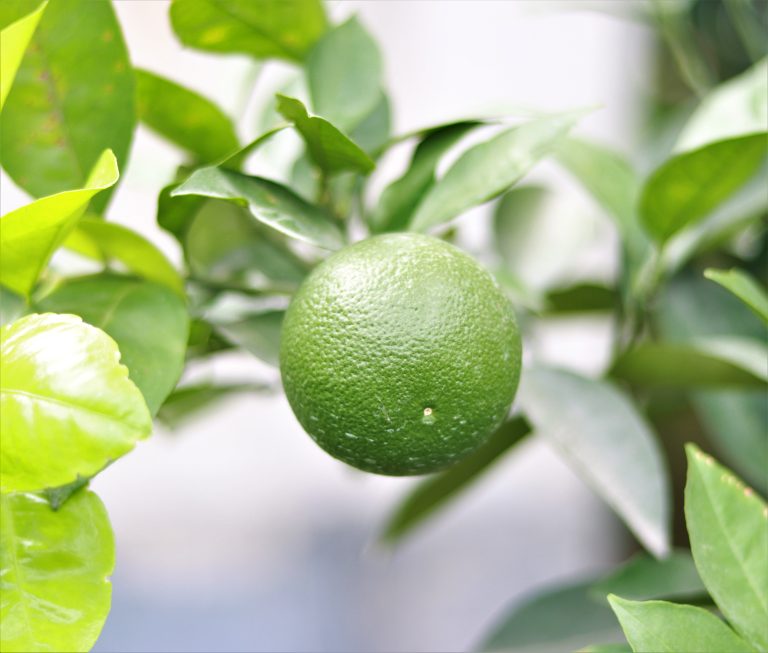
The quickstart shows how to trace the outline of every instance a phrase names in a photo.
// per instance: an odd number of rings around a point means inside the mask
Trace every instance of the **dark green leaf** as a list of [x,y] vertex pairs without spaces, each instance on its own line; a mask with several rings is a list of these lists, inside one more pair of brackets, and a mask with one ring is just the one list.
[[270,386],[264,384],[250,383],[224,384],[203,383],[180,387],[172,392],[161,407],[157,416],[160,421],[170,428],[177,428],[193,417],[197,417],[200,413],[222,399],[234,395],[248,392],[261,393],[270,390]]
[[96,218],[85,217],[78,222],[75,230],[70,233],[64,244],[65,247],[82,255],[104,261],[119,261],[130,271],[144,278],[165,285],[184,298],[184,283],[176,270],[160,250],[138,233],[124,226]]
[[651,429],[629,398],[617,388],[603,381],[592,380],[564,371],[540,367],[525,369],[518,396],[522,409],[536,431],[551,441],[569,464],[613,508],[649,551],[660,558],[669,551],[670,488],[667,473],[659,446]]
[[137,441],[149,435],[151,428],[151,418],[139,389],[129,380],[127,368],[120,364],[120,353],[115,342],[102,331],[84,323],[74,315],[30,314],[0,329],[0,366],[0,426],[3,436],[0,445],[0,482],[4,492],[35,491],[68,484],[80,476],[89,477],[132,449]]
[[256,2],[245,2],[241,0],[173,0],[170,11],[171,21],[174,31],[184,45],[203,50],[220,53],[242,53],[258,58],[277,58],[293,61],[302,61],[309,50],[326,29],[327,23],[322,4],[319,0],[260,0]]
[[90,491],[80,491],[55,513],[41,496],[30,494],[1,495],[0,500],[0,575],[3,580],[3,599],[0,611],[3,626],[0,632],[0,647],[6,653],[27,653],[33,651],[88,651],[94,646],[109,612],[111,599],[111,585],[109,579],[114,567],[115,555],[114,539],[106,510],[97,496]]
[[582,116],[584,112],[574,112],[540,119],[504,131],[493,138],[471,148],[462,155],[426,195],[416,211],[411,224],[412,230],[425,231],[453,219],[466,210],[496,197],[520,179],[542,158],[551,153],[559,142]]
[[172,196],[173,191],[181,184],[173,183],[163,188],[158,196],[157,205],[156,220],[159,226],[174,236],[182,244],[186,233],[194,217],[206,203],[206,198],[192,195],[186,196]]
[[[113,150],[119,166],[123,167],[126,162],[136,120],[134,77],[120,28],[110,3],[85,0],[56,0],[48,5],[27,50],[4,108],[0,132],[3,167],[19,186],[36,197],[80,187],[86,182],[89,171],[106,148]],[[92,205],[97,212],[106,206],[109,194],[104,192]]]
[[609,375],[639,385],[669,387],[727,386],[758,387],[768,382],[768,371],[764,362],[768,359],[768,348],[759,340],[746,338],[721,336],[693,340],[689,343],[645,342],[622,354],[614,362]]
[[153,416],[176,384],[182,371],[189,326],[189,320],[184,302],[173,292],[164,286],[149,282],[105,274],[68,280],[37,304],[41,310],[78,314],[87,322],[103,330],[115,340],[120,349],[123,364],[128,368],[130,376],[141,391]]
[[694,559],[701,578],[720,609],[732,625],[759,650],[768,650],[768,504],[728,471],[692,445],[687,445],[688,473],[685,494],[685,514]]
[[618,594],[634,600],[661,599],[692,599],[706,596],[707,592],[698,574],[690,553],[682,550],[675,550],[665,559],[655,559],[643,554],[637,555],[619,568],[593,585],[590,590],[592,597],[604,599],[609,594]]
[[97,193],[114,185],[119,177],[116,161],[112,151],[105,151],[97,162],[83,188],[63,192],[40,199],[0,217],[0,242],[2,249],[0,260],[0,281],[9,288],[23,295],[28,296],[51,257],[74,227],[90,201]]
[[373,232],[398,231],[406,228],[416,207],[435,182],[435,172],[439,161],[449,148],[471,129],[480,124],[476,122],[454,123],[431,132],[424,137],[415,150],[408,169],[400,178],[393,182],[382,192],[375,209],[369,217],[369,223]]
[[516,606],[492,629],[492,633],[479,648],[480,651],[502,651],[506,653],[553,653],[557,651],[571,651],[595,641],[622,641],[621,633],[610,608],[602,602],[593,601],[587,594],[593,580],[565,587],[557,588],[542,593]]
[[729,290],[751,308],[764,322],[768,323],[768,296],[763,288],[747,273],[741,270],[734,268],[727,271],[711,269],[705,271],[704,276]]
[[614,289],[594,283],[581,283],[571,286],[550,290],[546,297],[546,305],[541,313],[547,315],[554,314],[577,313],[601,311],[614,311],[620,299],[618,294]]
[[211,162],[236,151],[239,147],[238,139],[232,122],[217,105],[196,93],[156,74],[143,70],[136,70],[138,119],[162,136],[195,156],[203,163]]
[[655,653],[659,652],[682,653],[753,653],[753,649],[716,616],[703,608],[660,601],[651,601],[639,602],[626,600],[611,594],[609,601],[633,650],[637,653]]
[[349,133],[375,111],[381,97],[382,61],[377,45],[354,15],[344,23],[333,28],[320,40],[308,56],[306,66],[307,78],[313,110]]
[[38,8],[3,28],[0,37],[0,110],[3,105],[12,85],[17,71],[30,40],[38,24],[47,3],[43,2]]
[[719,141],[673,157],[655,171],[645,184],[640,201],[640,217],[647,231],[662,244],[682,229],[702,219],[751,178],[765,160],[768,149],[768,134],[762,133]]
[[330,217],[319,208],[308,203],[286,187],[264,178],[248,176],[233,171],[215,167],[199,169],[186,181],[171,192],[171,196],[198,195],[206,197],[224,199],[245,205],[255,218],[266,225],[293,238],[327,249],[339,249],[343,243],[343,236]]
[[529,433],[530,428],[523,418],[517,417],[503,424],[476,452],[445,471],[430,477],[418,484],[409,494],[390,518],[381,537],[385,542],[397,542],[452,500],[470,484],[477,481],[479,476],[484,473],[506,452],[521,441]]
[[332,174],[347,170],[366,174],[374,170],[375,164],[365,152],[327,120],[316,116],[310,117],[304,105],[297,99],[277,94],[278,110],[286,119],[293,122],[306,144],[310,156],[316,165],[328,174]]

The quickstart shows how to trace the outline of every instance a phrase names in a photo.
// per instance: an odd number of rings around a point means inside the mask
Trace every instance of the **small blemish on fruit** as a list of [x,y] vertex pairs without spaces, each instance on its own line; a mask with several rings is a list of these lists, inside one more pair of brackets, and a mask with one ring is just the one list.
[[423,411],[422,423],[426,425],[431,425],[435,423],[436,419],[433,413],[433,409],[430,407],[425,407]]

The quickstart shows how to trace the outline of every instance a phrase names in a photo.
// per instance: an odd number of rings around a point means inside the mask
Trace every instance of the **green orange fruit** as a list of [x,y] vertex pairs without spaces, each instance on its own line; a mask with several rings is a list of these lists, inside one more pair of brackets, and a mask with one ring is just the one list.
[[282,326],[280,364],[284,388],[292,409],[308,434],[332,456],[365,471],[393,475],[423,474],[446,468],[479,447],[506,417],[518,386],[521,362],[521,340],[511,305],[490,274],[469,256],[452,245],[432,237],[413,233],[385,234],[355,244],[330,256],[307,277],[292,301]]

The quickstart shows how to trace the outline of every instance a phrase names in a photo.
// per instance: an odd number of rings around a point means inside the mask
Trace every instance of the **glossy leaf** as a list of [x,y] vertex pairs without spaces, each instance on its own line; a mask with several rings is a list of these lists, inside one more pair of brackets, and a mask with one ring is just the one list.
[[129,378],[127,368],[119,363],[120,354],[114,341],[102,332],[72,315],[31,314],[0,329],[2,376],[0,380],[0,418],[3,436],[0,448],[0,480],[4,492],[37,490],[64,485],[81,476],[92,476],[107,464],[131,450],[137,440],[146,437],[151,432],[151,419],[141,393]]
[[753,653],[753,649],[716,616],[703,608],[660,601],[651,601],[639,602],[626,600],[611,594],[609,601],[633,650],[637,653],[653,653],[665,651],[679,653]]
[[302,61],[309,50],[326,29],[327,23],[322,4],[319,0],[260,0],[256,2],[244,2],[240,0],[174,0],[170,9],[171,24],[176,34],[184,45],[202,50],[219,53],[243,53],[259,59],[276,58],[292,61]]
[[657,441],[649,426],[627,396],[617,388],[605,382],[588,379],[568,372],[542,367],[526,369],[518,396],[523,411],[535,430],[548,439],[582,478],[612,507],[648,550],[658,557],[665,556],[669,550],[670,489],[667,473]]
[[764,322],[768,323],[768,294],[748,273],[738,269],[734,268],[728,271],[711,269],[705,271],[704,276],[726,288],[740,299],[754,311]]
[[768,510],[766,502],[723,467],[692,445],[687,445],[688,473],[685,494],[685,515],[693,556],[700,575],[711,595],[731,625],[759,650],[768,650]]
[[244,349],[261,360],[274,366],[278,366],[281,325],[285,311],[277,310],[252,314],[241,319],[230,323],[215,324],[215,330],[233,344]]
[[64,192],[37,200],[11,212],[0,218],[0,242],[3,254],[0,258],[0,281],[9,288],[25,296],[30,293],[37,279],[53,254],[74,227],[90,201],[97,193],[115,184],[119,176],[116,159],[111,151],[105,151],[96,164],[83,188]]
[[[86,0],[59,0],[49,3],[27,50],[4,108],[0,130],[3,167],[18,185],[36,198],[85,185],[89,171],[106,148],[111,148],[121,168],[125,165],[136,121],[134,77],[121,31],[111,3]],[[93,201],[92,209],[99,213],[107,204],[109,192]]]
[[105,508],[97,496],[85,489],[72,496],[58,511],[53,511],[44,498],[33,494],[0,495],[0,576],[3,580],[3,599],[0,605],[0,648],[7,653],[27,653],[31,651],[88,651],[94,646],[109,612],[111,600],[111,586],[109,579],[114,567],[115,555],[114,537]]
[[198,94],[167,79],[145,70],[136,70],[138,118],[155,132],[192,154],[202,163],[208,163],[230,154],[239,149],[239,142],[232,121],[216,104]]
[[447,470],[426,479],[418,484],[408,495],[388,521],[380,538],[386,542],[393,543],[408,535],[436,512],[443,508],[469,485],[477,481],[479,476],[484,473],[511,448],[519,443],[529,432],[530,428],[523,418],[518,417],[504,423],[478,450]]
[[189,325],[189,320],[185,303],[173,292],[166,287],[151,282],[104,274],[67,280],[37,305],[42,310],[77,314],[90,324],[106,332],[119,346],[122,362],[128,369],[131,379],[141,391],[153,416],[176,384],[182,372]]
[[289,250],[279,236],[253,219],[248,211],[230,202],[209,200],[191,221],[183,242],[185,253],[192,274],[198,279],[239,284],[251,288],[295,288],[307,273],[307,265]]
[[492,630],[491,635],[479,646],[479,651],[497,651],[507,653],[552,653],[556,651],[572,651],[596,641],[622,641],[621,632],[609,607],[603,602],[594,601],[587,595],[591,580],[543,592],[513,607]]
[[506,130],[489,140],[472,147],[461,156],[426,195],[413,216],[411,228],[417,231],[425,231],[453,219],[466,210],[496,197],[520,179],[542,158],[549,154],[583,114],[579,111],[540,119]]
[[648,233],[662,244],[682,229],[702,219],[751,178],[765,160],[768,149],[768,135],[762,133],[720,141],[678,155],[667,161],[652,174],[644,186],[640,201],[640,217]]
[[768,359],[768,349],[761,341],[754,339],[722,336],[697,339],[688,343],[645,342],[622,354],[616,359],[610,372],[611,376],[639,385],[669,387],[732,386],[759,387],[768,382],[768,371],[764,362]]
[[76,227],[69,235],[64,243],[65,247],[82,255],[104,261],[119,261],[130,271],[144,278],[169,287],[184,298],[184,283],[179,274],[163,253],[148,240],[135,231],[121,225],[95,218],[84,217],[78,222]]
[[330,217],[319,208],[308,203],[286,187],[264,178],[244,175],[233,171],[215,167],[199,169],[187,180],[170,193],[172,197],[195,195],[232,201],[245,206],[257,220],[270,227],[293,238],[327,249],[338,249],[343,243],[343,236]]
[[693,559],[688,551],[675,550],[665,559],[658,560],[643,554],[639,554],[592,586],[589,591],[593,597],[604,599],[609,594],[616,594],[635,600],[660,599],[694,599],[707,596],[707,592],[697,572]]
[[370,228],[377,233],[402,230],[406,228],[417,206],[435,182],[436,168],[441,158],[458,140],[479,123],[471,121],[449,125],[431,132],[424,137],[415,149],[408,168],[404,174],[384,189],[369,219]]
[[357,126],[376,109],[381,97],[382,60],[377,45],[357,18],[353,16],[344,23],[333,28],[318,42],[309,55],[306,64],[307,79],[313,110],[348,133]]
[[706,96],[686,124],[675,147],[676,151],[686,151],[698,148],[708,143],[758,132],[765,132],[768,121],[768,59],[763,59],[745,72],[719,85]]
[[332,174],[348,170],[366,174],[374,170],[375,164],[363,150],[332,124],[323,118],[315,116],[310,117],[303,103],[297,99],[277,94],[277,110],[288,120],[293,122],[305,142],[310,156],[314,163],[328,174]]
[[39,7],[27,15],[4,28],[0,34],[0,110],[4,104],[22,60],[24,54],[48,2],[43,2]]
[[193,417],[197,417],[201,411],[203,411],[224,398],[243,393],[263,393],[271,389],[269,385],[253,383],[221,384],[204,383],[180,387],[173,391],[168,397],[160,409],[157,418],[170,428],[177,428]]

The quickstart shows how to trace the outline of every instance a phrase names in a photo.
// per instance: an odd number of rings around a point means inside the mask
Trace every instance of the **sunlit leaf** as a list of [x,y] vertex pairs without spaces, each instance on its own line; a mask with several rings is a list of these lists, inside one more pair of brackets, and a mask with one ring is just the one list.
[[13,494],[0,496],[0,576],[2,580],[3,599],[0,605],[0,648],[7,653],[28,653],[32,651],[89,651],[95,643],[109,612],[111,600],[111,585],[109,581],[115,562],[114,538],[105,508],[97,495],[82,489],[57,511],[53,511],[45,499],[35,494]]
[[705,271],[704,276],[729,290],[751,308],[764,322],[768,323],[768,294],[748,273],[738,269],[734,268],[728,271],[711,269]]
[[411,228],[417,231],[424,231],[453,219],[466,210],[496,197],[524,176],[539,160],[552,152],[558,143],[584,113],[574,112],[540,119],[506,130],[489,140],[472,147],[460,157],[426,195],[413,216]]
[[381,56],[375,42],[354,15],[342,24],[334,27],[320,40],[309,54],[306,64],[307,78],[313,110],[348,133],[356,127],[374,111],[380,101],[382,68]]
[[662,244],[682,229],[697,222],[706,216],[752,177],[765,160],[768,152],[768,134],[762,133],[719,141],[675,156],[654,171],[644,186],[640,201],[640,214],[642,222],[650,235]]
[[24,54],[48,2],[44,2],[31,13],[3,28],[0,34],[0,109],[1,109],[9,92]]
[[0,282],[22,295],[28,295],[52,255],[74,227],[93,196],[116,183],[119,176],[116,159],[111,151],[105,151],[94,167],[84,188],[67,191],[37,200],[0,217],[0,243],[2,250],[0,261]]
[[373,232],[398,231],[406,228],[414,211],[429,189],[434,185],[437,165],[446,151],[471,129],[481,123],[467,121],[448,125],[427,134],[416,147],[408,168],[404,174],[384,189],[369,219],[369,223]]
[[310,156],[314,163],[328,174],[332,174],[347,170],[366,174],[374,170],[375,164],[363,150],[332,124],[323,118],[315,116],[310,117],[304,105],[297,99],[278,94],[277,99],[278,111],[288,120],[293,122],[306,144]]
[[609,601],[633,650],[637,653],[664,651],[679,653],[752,653],[753,649],[722,621],[716,616],[703,608],[660,601],[650,601],[640,602],[627,600],[611,594]]
[[174,0],[170,9],[171,23],[176,34],[184,45],[207,51],[221,53],[242,53],[258,58],[277,58],[293,61],[302,61],[309,50],[326,29],[327,23],[322,4],[319,0],[260,0],[256,2],[244,2],[240,0]]
[[293,238],[327,249],[338,249],[343,243],[343,236],[330,217],[319,208],[308,203],[285,186],[264,178],[244,175],[233,171],[216,167],[199,169],[187,180],[170,193],[172,197],[195,195],[232,201],[246,206],[255,218],[266,225]]
[[105,274],[68,280],[38,303],[38,308],[46,311],[77,314],[90,324],[106,332],[118,344],[121,354],[121,361],[128,369],[130,377],[142,393],[153,416],[176,384],[183,369],[189,322],[186,306],[182,299],[166,287],[150,282]]
[[210,162],[232,153],[238,149],[239,142],[232,122],[220,108],[208,99],[172,81],[145,70],[136,70],[137,92],[137,109],[139,119],[154,131],[195,156],[203,163]]
[[566,371],[537,367],[525,370],[518,395],[524,413],[536,431],[549,440],[579,475],[612,507],[649,551],[660,558],[669,552],[670,487],[659,446],[650,428],[628,397],[617,388],[603,381],[591,380]]
[[83,217],[64,242],[64,246],[85,256],[105,261],[119,261],[130,271],[144,278],[167,286],[184,298],[184,283],[179,274],[163,253],[148,240],[135,231],[121,225],[95,218]]
[[127,368],[119,363],[119,351],[114,341],[102,332],[72,315],[31,314],[3,327],[0,331],[2,375],[0,379],[0,420],[3,436],[0,445],[0,480],[4,492],[36,490],[64,485],[81,476],[93,476],[108,463],[131,450],[137,440],[147,436],[151,430],[151,419],[141,393],[129,378]]
[[[731,625],[759,650],[768,650],[768,522],[768,504],[723,467],[692,445],[687,445],[688,473],[685,494],[685,515],[693,556],[701,578],[720,609]],[[725,648],[709,650],[731,650]]]
[[[136,121],[134,77],[121,31],[111,3],[86,0],[58,0],[49,3],[27,49],[4,107],[0,129],[3,167],[18,185],[36,198],[85,185],[90,170],[105,149],[112,149],[121,168],[125,165]],[[110,193],[104,193],[92,203],[93,210],[99,212],[106,206]]]
[[483,474],[506,452],[521,441],[529,433],[530,428],[523,418],[517,417],[503,424],[478,450],[444,472],[429,477],[417,485],[400,504],[386,525],[381,537],[386,542],[392,543],[402,539],[438,511],[443,508],[470,484],[477,481],[479,476]]

